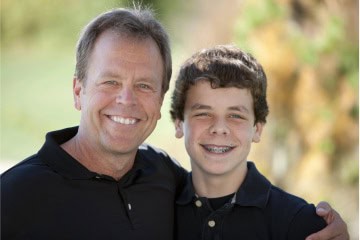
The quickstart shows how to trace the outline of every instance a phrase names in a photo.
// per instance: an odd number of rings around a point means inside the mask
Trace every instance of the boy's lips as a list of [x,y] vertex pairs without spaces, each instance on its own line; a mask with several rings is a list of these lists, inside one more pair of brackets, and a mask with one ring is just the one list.
[[225,153],[231,151],[231,150],[235,148],[234,147],[233,145],[217,145],[205,144],[201,144],[202,147],[207,151],[213,153]]

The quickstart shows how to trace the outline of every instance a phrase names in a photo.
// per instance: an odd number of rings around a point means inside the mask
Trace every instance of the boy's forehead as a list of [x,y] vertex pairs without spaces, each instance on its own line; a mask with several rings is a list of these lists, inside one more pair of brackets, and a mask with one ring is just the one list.
[[252,99],[253,99],[250,88],[242,87],[238,87],[233,85],[231,86],[217,87],[213,85],[212,84],[210,80],[206,79],[201,79],[192,84],[190,84],[188,89],[187,92],[187,97],[189,97],[189,93],[191,94],[195,94],[193,89],[195,89],[195,87],[198,91],[205,90],[212,92],[219,92],[225,90],[241,90],[239,91],[239,95],[241,94],[240,92],[245,92],[248,94],[250,94]]
[[193,105],[194,101],[201,101],[201,104],[206,104],[211,105],[220,102],[235,106],[241,103],[241,105],[245,103],[249,103],[249,104],[253,105],[253,98],[250,90],[246,88],[241,88],[233,86],[225,87],[218,87],[216,88],[212,87],[210,82],[202,80],[197,82],[189,87],[185,101],[186,106],[190,101]]

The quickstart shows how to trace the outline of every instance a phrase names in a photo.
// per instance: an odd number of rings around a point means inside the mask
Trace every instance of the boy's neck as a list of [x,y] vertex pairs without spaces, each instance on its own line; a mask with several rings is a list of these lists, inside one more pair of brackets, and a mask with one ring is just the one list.
[[225,174],[221,175],[209,174],[205,174],[204,172],[198,171],[195,169],[192,170],[192,179],[195,191],[198,196],[203,197],[212,198],[216,198],[228,195],[237,192],[244,180],[247,172],[247,165],[245,160],[243,166],[235,171]]

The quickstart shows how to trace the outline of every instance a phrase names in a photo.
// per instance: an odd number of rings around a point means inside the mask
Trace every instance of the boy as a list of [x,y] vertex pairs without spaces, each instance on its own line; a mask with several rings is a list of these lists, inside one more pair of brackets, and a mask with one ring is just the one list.
[[176,237],[181,240],[200,239],[280,239],[303,240],[309,235],[320,230],[326,226],[326,222],[316,214],[315,207],[302,199],[287,193],[271,184],[268,180],[257,171],[254,163],[246,161],[252,142],[258,143],[269,111],[266,99],[266,90],[267,80],[261,65],[250,55],[233,46],[218,46],[197,53],[185,62],[180,71],[172,98],[171,115],[176,127],[176,137],[180,138],[184,136],[186,149],[191,159],[192,172],[189,176],[188,184],[177,201],[177,226]]

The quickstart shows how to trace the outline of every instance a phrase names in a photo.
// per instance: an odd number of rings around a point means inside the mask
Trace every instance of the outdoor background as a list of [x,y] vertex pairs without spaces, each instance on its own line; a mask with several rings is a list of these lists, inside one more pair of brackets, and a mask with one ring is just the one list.
[[[260,1],[214,0],[173,1],[162,0],[146,1],[142,3],[151,3],[156,10],[157,17],[165,24],[172,42],[174,79],[181,63],[195,51],[218,44],[232,43],[254,55],[263,65],[268,77],[268,96],[270,113],[262,141],[253,148],[250,158],[273,183],[316,204],[321,200],[326,200],[339,212],[348,224],[351,239],[359,239],[359,89],[359,48],[359,8],[357,0],[264,0]],[[1,150],[0,173],[38,150],[43,143],[45,134],[49,131],[77,125],[80,116],[73,106],[72,89],[76,41],[83,26],[96,15],[110,8],[128,6],[129,1],[113,0],[93,1],[83,0],[1,0]],[[162,118],[148,142],[164,149],[184,166],[189,169],[188,159],[182,141],[175,139],[173,126],[168,113],[171,88],[167,94],[162,111]]]

